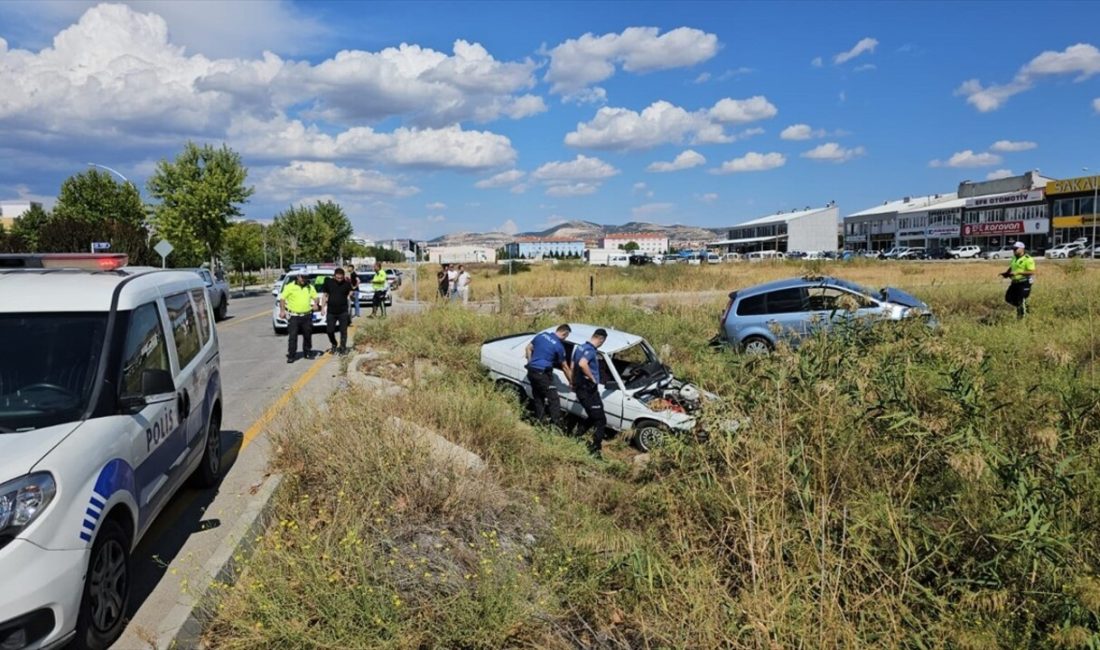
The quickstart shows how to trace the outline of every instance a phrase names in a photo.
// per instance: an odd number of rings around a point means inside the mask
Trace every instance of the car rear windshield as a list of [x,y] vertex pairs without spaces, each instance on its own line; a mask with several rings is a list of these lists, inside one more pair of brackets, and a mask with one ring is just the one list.
[[106,313],[53,313],[19,314],[0,314],[0,433],[41,428],[79,419],[87,408],[104,346],[107,317]]

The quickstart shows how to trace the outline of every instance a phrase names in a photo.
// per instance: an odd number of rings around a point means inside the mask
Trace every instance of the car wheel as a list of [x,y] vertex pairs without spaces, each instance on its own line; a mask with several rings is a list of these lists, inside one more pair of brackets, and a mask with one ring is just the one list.
[[273,330],[275,335],[279,336],[288,334],[287,333],[287,328],[280,328],[276,326],[273,326]]
[[83,650],[102,650],[108,648],[122,634],[130,591],[130,540],[122,526],[112,519],[106,519],[102,524],[91,550],[80,607],[78,613],[73,647]]
[[228,297],[224,295],[218,307],[215,312],[215,321],[223,321],[227,317],[228,305]]
[[520,385],[513,382],[501,379],[497,381],[497,387],[502,391],[510,395],[517,404],[525,411],[529,409],[529,398],[524,388]]
[[769,340],[761,336],[751,336],[742,341],[742,351],[748,354],[767,354],[774,348]]
[[206,438],[204,442],[204,451],[200,464],[191,476],[191,482],[193,486],[204,489],[213,487],[218,484],[221,476],[221,460],[222,456],[221,441],[221,416],[219,411],[215,410],[212,414],[206,430]]
[[632,442],[637,449],[644,453],[652,450],[663,445],[666,436],[669,430],[665,425],[651,421],[635,422],[633,427],[635,433]]

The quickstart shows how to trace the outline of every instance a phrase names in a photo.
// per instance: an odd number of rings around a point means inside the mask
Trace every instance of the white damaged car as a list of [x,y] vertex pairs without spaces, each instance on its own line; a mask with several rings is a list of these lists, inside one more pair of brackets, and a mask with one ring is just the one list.
[[[601,393],[609,429],[618,432],[632,430],[634,445],[643,452],[660,445],[669,432],[692,433],[697,429],[696,416],[704,400],[714,396],[675,378],[668,367],[662,364],[652,347],[641,336],[606,328],[608,335],[605,343],[599,348],[601,375],[605,380]],[[530,332],[488,340],[481,347],[481,363],[497,386],[516,393],[525,405],[529,403],[532,393],[527,377],[525,348],[538,332]],[[562,410],[584,419],[584,411],[561,370],[556,369],[553,374]],[[564,343],[568,358],[572,358],[574,347],[590,339],[597,326],[581,324],[570,324],[572,331]],[[545,330],[552,333],[555,328]]]

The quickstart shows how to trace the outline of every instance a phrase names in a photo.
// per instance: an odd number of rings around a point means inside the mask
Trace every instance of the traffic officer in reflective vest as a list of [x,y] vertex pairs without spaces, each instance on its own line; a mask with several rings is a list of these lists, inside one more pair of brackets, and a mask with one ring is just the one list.
[[538,423],[543,423],[547,408],[552,424],[562,430],[562,422],[559,396],[553,381],[553,370],[557,367],[561,368],[569,381],[571,374],[571,370],[562,341],[566,339],[571,331],[569,324],[561,324],[553,333],[545,332],[537,334],[527,346],[525,351],[527,360],[526,368],[528,381],[531,385],[535,418]]
[[588,447],[589,453],[598,458],[602,458],[601,451],[607,422],[601,397],[599,392],[601,381],[598,348],[606,341],[607,333],[605,329],[597,328],[588,342],[575,348],[573,355],[573,385],[574,391],[587,416],[585,428],[593,428],[593,438]]
[[375,317],[381,307],[382,316],[385,316],[385,305],[384,300],[388,282],[387,274],[383,271],[381,262],[376,262],[374,266],[374,272],[371,279],[371,285],[373,293],[372,311],[370,317]]
[[296,359],[299,333],[303,338],[304,358],[312,358],[312,313],[317,306],[318,294],[313,284],[309,283],[307,275],[304,271],[298,271],[293,280],[284,283],[279,299],[280,319],[287,321],[288,344],[287,353],[287,363],[293,363]]
[[1005,294],[1005,301],[1016,307],[1018,320],[1025,317],[1027,310],[1027,299],[1029,298],[1036,269],[1035,260],[1027,254],[1025,244],[1018,241],[1014,245],[1014,256],[1007,271],[1001,273],[1002,277],[1010,278],[1011,282]]

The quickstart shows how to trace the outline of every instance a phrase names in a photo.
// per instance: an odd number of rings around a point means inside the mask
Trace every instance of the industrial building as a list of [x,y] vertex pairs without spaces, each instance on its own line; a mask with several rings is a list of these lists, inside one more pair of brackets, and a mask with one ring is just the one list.
[[496,250],[490,247],[467,245],[455,245],[453,246],[434,246],[428,248],[426,261],[433,263],[446,264],[496,263]]
[[663,255],[669,251],[669,237],[656,233],[650,233],[637,232],[629,233],[608,234],[599,241],[599,248],[615,250],[622,249],[627,244],[634,241],[638,246],[637,252],[648,255]]
[[14,224],[14,220],[35,206],[41,209],[43,204],[37,202],[25,200],[15,200],[11,201],[0,201],[0,224],[6,230],[10,230]]
[[1097,233],[1098,191],[1100,187],[1100,176],[1089,176],[1060,180],[1051,180],[1045,187],[1045,193],[1049,201],[1050,213],[1053,223],[1052,246],[1072,242],[1080,238],[1086,238],[1091,244],[1095,243]]
[[546,238],[526,237],[517,239],[505,246],[508,257],[512,259],[528,259],[532,260],[550,257],[569,258],[575,258],[580,259],[583,255],[586,247],[584,240],[557,238]]
[[792,251],[832,251],[838,248],[839,209],[834,203],[821,208],[813,208],[785,213],[781,212],[742,223],[731,228],[726,239],[707,243],[711,247],[720,247],[727,252],[746,253],[763,250]]

